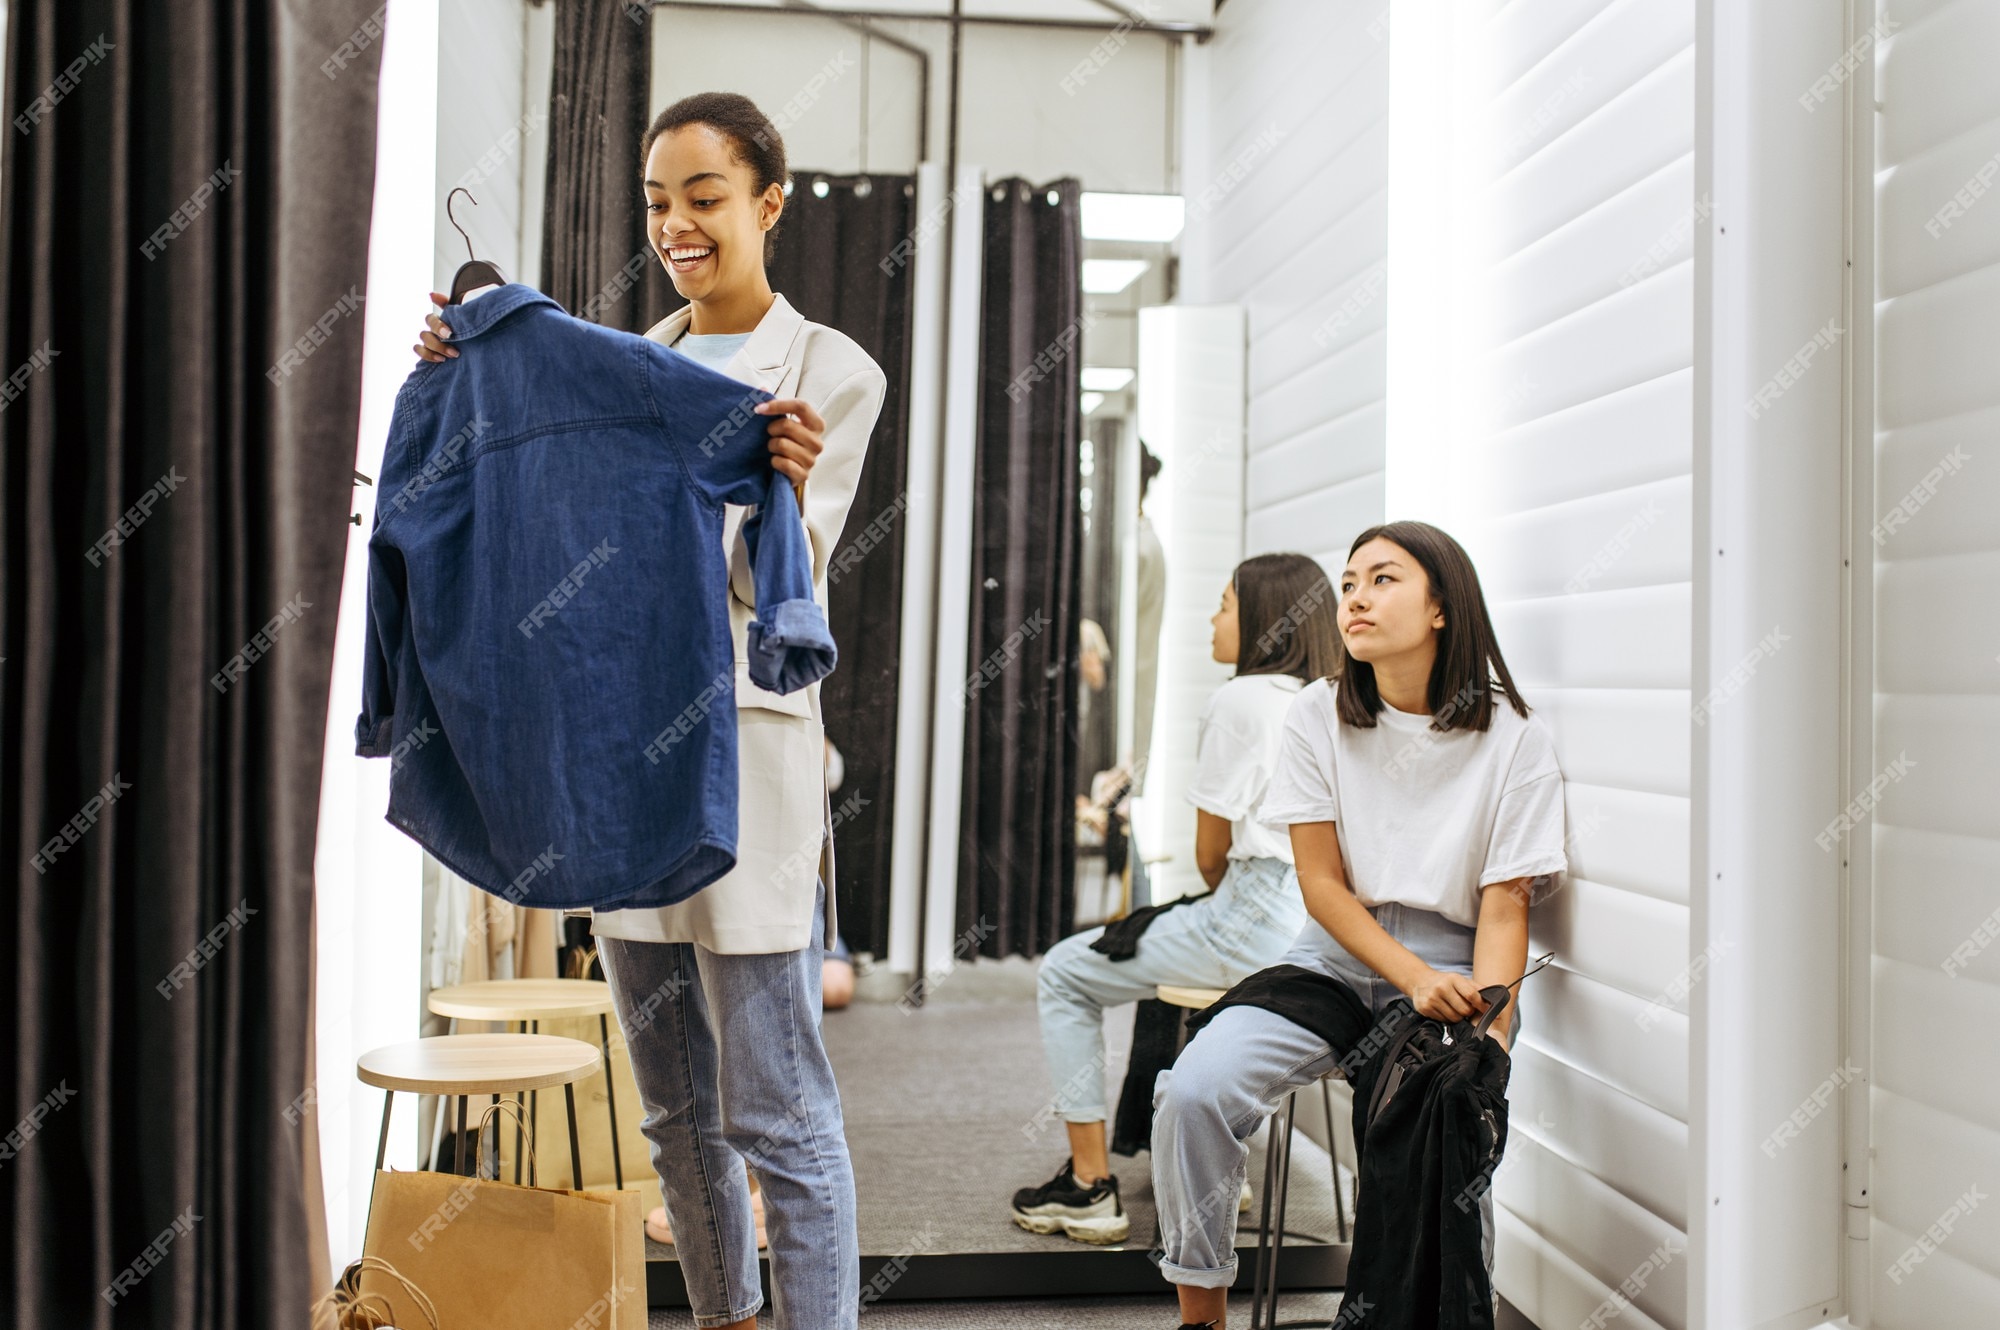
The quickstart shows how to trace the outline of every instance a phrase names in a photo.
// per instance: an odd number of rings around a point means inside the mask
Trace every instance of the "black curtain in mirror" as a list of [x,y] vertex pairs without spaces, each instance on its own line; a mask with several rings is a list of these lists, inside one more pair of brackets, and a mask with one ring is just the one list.
[[625,0],[556,0],[545,178],[541,289],[574,315],[610,327],[641,333],[652,324],[629,292],[651,274],[663,281],[662,266],[648,243],[640,198],[641,144],[649,121],[651,23],[635,21]]
[[3,362],[12,373],[0,425],[0,842],[11,952],[0,1038],[0,1095],[11,1143],[0,1184],[7,1255],[0,1263],[0,1325],[63,1329],[303,1326],[328,1260],[307,1169],[314,855],[333,650],[354,485],[383,14],[378,0],[268,6],[234,0],[19,0],[10,6],[5,82],[25,118],[5,135]]
[[831,795],[836,815],[836,882],[840,931],[853,949],[881,955],[887,947],[903,583],[911,297],[910,264],[899,261],[898,245],[911,235],[915,187],[913,177],[889,175],[838,177],[795,169],[769,269],[770,284],[807,319],[837,329],[857,342],[887,374],[887,391],[845,529],[828,565],[828,612],[839,664],[822,685],[821,700],[827,736],[843,754],[843,785]]
[[[1014,177],[989,187],[984,208],[984,261],[968,679],[938,681],[938,689],[963,688],[967,703],[956,928],[986,956],[1038,955],[1072,930],[1075,849],[1077,659],[1081,558],[1078,456],[1083,332],[1081,184],[1072,178],[1041,186]],[[957,712],[948,698],[938,706],[941,717]]]

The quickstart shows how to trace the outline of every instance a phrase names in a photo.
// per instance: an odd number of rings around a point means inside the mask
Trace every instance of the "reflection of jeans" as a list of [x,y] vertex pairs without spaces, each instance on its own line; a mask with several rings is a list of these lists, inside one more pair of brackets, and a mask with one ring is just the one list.
[[[598,939],[600,954],[627,1038],[649,1138],[697,1326],[725,1326],[760,1310],[759,1263],[745,1163],[756,1170],[766,1201],[773,1308],[768,1323],[778,1330],[852,1329],[859,1320],[859,1263],[855,1193],[838,1093],[820,1035],[822,927],[815,923],[806,949],[783,953],[720,956],[694,944]],[[824,911],[825,887],[821,883],[816,910]]]
[[[1237,1197],[1247,1169],[1248,1139],[1290,1092],[1333,1071],[1348,1050],[1337,1050],[1292,1021],[1260,1007],[1225,1008],[1191,1041],[1156,1084],[1152,1160],[1164,1274],[1172,1283],[1203,1287],[1228,1287],[1235,1281]],[[1396,903],[1372,907],[1371,913],[1388,933],[1434,969],[1471,975],[1474,931],[1436,913]],[[1340,978],[1378,1015],[1400,992],[1344,950],[1317,921],[1308,921],[1281,961]],[[1481,1196],[1485,1262],[1492,1268],[1491,1199]]]
[[1055,1089],[1055,1106],[1066,1122],[1105,1121],[1103,1016],[1105,1007],[1152,997],[1158,984],[1226,988],[1278,959],[1307,918],[1293,867],[1276,858],[1231,859],[1214,895],[1170,910],[1158,917],[1139,939],[1137,956],[1117,962],[1088,946],[1104,931],[1100,926],[1062,940],[1045,955],[1038,977],[1040,1017],[1045,1051]]

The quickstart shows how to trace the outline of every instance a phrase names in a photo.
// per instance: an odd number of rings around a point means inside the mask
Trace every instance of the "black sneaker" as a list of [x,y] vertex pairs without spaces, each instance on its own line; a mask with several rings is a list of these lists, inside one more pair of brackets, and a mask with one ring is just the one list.
[[1129,1236],[1130,1222],[1121,1205],[1116,1176],[1108,1176],[1084,1188],[1074,1180],[1073,1161],[1067,1161],[1051,1181],[1039,1187],[1020,1189],[1013,1198],[1012,1212],[1015,1223],[1029,1231],[1044,1234],[1062,1233],[1072,1239],[1093,1244],[1104,1245],[1122,1242]]

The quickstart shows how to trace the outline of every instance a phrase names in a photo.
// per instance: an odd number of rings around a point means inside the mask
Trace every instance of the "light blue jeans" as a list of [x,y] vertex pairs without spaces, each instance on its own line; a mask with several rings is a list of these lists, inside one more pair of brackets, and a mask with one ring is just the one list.
[[[1260,1007],[1225,1008],[1189,1042],[1171,1069],[1157,1079],[1151,1154],[1163,1273],[1171,1283],[1211,1288],[1232,1286],[1237,1272],[1235,1245],[1238,1192],[1247,1170],[1249,1138],[1294,1089],[1310,1084],[1334,1070],[1349,1050],[1335,1049],[1303,1027]],[[1471,975],[1475,931],[1433,912],[1398,904],[1371,907],[1371,913],[1389,934],[1435,969]],[[1377,1016],[1399,995],[1398,990],[1344,950],[1318,922],[1308,920],[1281,961],[1340,978]],[[1491,1271],[1493,1244],[1490,1194],[1481,1197],[1485,1261]]]
[[1213,896],[1170,910],[1157,918],[1139,939],[1137,956],[1119,962],[1089,948],[1104,928],[1094,928],[1059,941],[1045,956],[1038,977],[1040,1024],[1058,1112],[1068,1123],[1106,1121],[1104,1008],[1152,997],[1159,984],[1226,988],[1279,959],[1307,919],[1294,868],[1277,858],[1231,859]]
[[[599,951],[628,1044],[651,1148],[697,1326],[721,1326],[760,1311],[759,1259],[745,1165],[756,1170],[765,1198],[773,1304],[769,1324],[777,1330],[854,1330],[859,1316],[859,1254],[854,1183],[835,1078],[820,1037],[822,925],[817,922],[803,951],[721,956],[695,944],[598,939]],[[825,885],[820,884],[815,911],[824,911]]]

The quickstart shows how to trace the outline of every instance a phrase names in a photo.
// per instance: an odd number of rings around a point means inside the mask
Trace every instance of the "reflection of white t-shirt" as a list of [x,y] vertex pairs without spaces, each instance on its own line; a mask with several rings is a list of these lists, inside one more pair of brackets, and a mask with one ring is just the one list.
[[1271,780],[1287,711],[1304,683],[1292,675],[1258,674],[1232,677],[1211,695],[1199,720],[1195,773],[1186,797],[1195,807],[1232,822],[1229,859],[1277,858],[1288,864],[1293,861],[1288,832],[1281,828],[1275,831],[1259,823],[1255,815]]
[[1538,713],[1522,719],[1496,687],[1489,730],[1433,731],[1430,715],[1400,712],[1384,704],[1372,729],[1345,726],[1338,718],[1335,685],[1321,679],[1301,690],[1286,719],[1278,764],[1259,816],[1274,828],[1309,822],[1336,822],[1347,883],[1365,906],[1396,902],[1437,912],[1464,926],[1477,926],[1480,887],[1521,877],[1552,876],[1535,889],[1534,900],[1554,890],[1566,868],[1563,783],[1552,738]]

